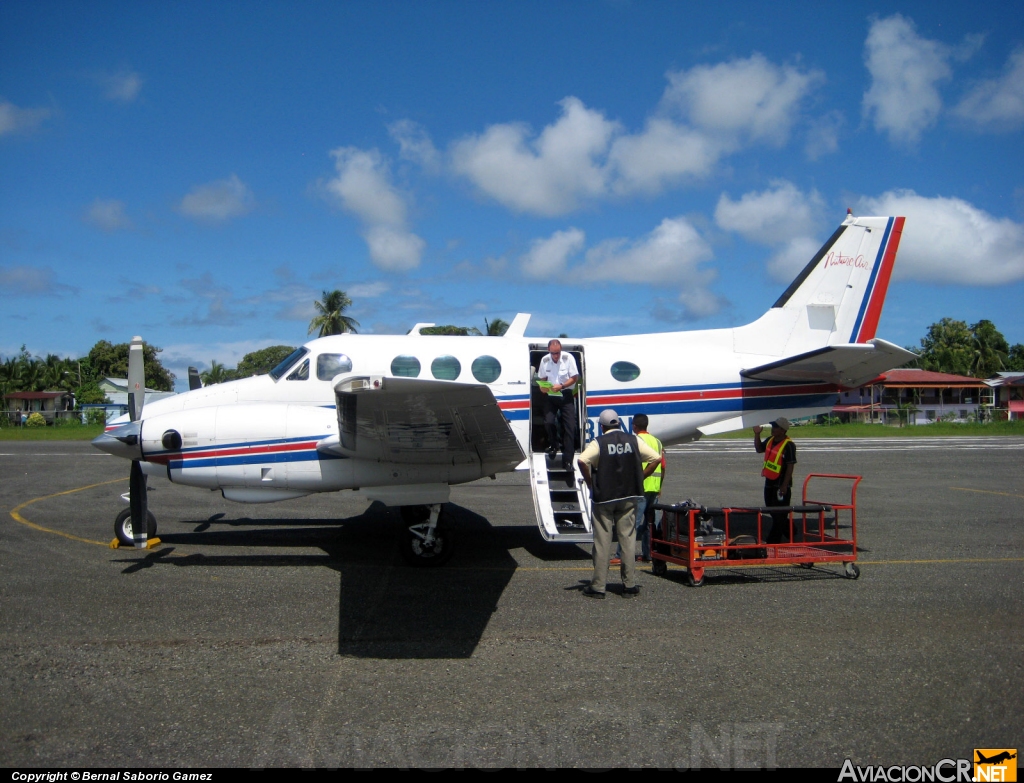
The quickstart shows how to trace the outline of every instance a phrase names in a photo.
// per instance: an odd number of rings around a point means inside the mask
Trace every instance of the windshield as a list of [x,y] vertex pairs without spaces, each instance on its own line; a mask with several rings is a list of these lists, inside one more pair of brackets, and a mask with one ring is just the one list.
[[304,356],[309,352],[305,347],[300,347],[287,356],[280,364],[270,371],[270,376],[276,381],[280,379],[286,372]]

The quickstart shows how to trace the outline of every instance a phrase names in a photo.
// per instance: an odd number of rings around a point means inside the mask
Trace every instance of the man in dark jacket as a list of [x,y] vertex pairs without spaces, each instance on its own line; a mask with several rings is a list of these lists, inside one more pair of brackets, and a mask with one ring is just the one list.
[[[753,427],[755,451],[765,454],[762,475],[765,479],[764,490],[764,500],[767,507],[787,507],[791,505],[793,472],[796,461],[796,446],[787,434],[791,424],[786,418],[780,417],[771,423],[771,436],[764,441],[759,438],[763,428],[759,426]],[[765,543],[775,544],[789,541],[789,513],[785,512],[772,512],[773,525]]]
[[594,514],[593,524],[594,536],[593,555],[594,571],[591,583],[583,588],[583,595],[604,599],[611,546],[612,529],[615,529],[622,551],[621,575],[624,587],[623,597],[632,597],[639,594],[639,586],[634,583],[635,569],[635,514],[638,501],[643,497],[644,470],[641,464],[650,462],[649,469],[652,474],[660,462],[660,455],[645,442],[621,430],[618,416],[614,410],[606,409],[599,415],[602,434],[588,444],[578,460],[581,474],[592,491]]

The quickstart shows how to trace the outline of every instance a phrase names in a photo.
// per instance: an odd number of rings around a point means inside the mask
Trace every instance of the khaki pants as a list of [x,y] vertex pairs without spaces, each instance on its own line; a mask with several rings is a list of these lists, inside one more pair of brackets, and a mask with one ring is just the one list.
[[613,527],[616,532],[621,550],[621,574],[624,587],[634,586],[635,562],[635,517],[637,505],[637,499],[629,499],[607,503],[594,505],[594,520],[593,529],[594,537],[593,552],[594,572],[591,584],[594,590],[604,592],[607,580]]

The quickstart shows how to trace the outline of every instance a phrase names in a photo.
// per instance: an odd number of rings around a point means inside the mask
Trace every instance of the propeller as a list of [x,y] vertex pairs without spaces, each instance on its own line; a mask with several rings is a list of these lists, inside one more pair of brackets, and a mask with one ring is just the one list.
[[[133,459],[131,463],[130,480],[130,511],[134,546],[138,549],[145,548],[147,543],[148,521],[147,489],[146,478],[139,459]],[[129,347],[128,366],[128,396],[129,418],[133,424],[141,418],[145,396],[144,352],[142,337],[134,336]],[[139,429],[139,441],[141,445],[141,425],[137,425]]]

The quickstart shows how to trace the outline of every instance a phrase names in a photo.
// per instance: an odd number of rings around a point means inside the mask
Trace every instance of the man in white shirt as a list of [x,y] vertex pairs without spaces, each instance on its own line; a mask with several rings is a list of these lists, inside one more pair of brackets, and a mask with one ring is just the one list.
[[557,417],[561,416],[562,428],[562,466],[571,470],[576,430],[575,387],[579,377],[579,372],[575,359],[571,354],[562,352],[560,340],[552,339],[548,343],[549,353],[541,360],[538,370],[538,380],[550,383],[550,387],[542,385],[541,390],[546,396],[545,403],[545,427],[548,445],[547,454],[554,459],[557,452]]

